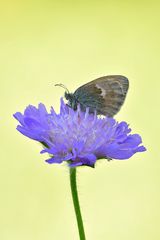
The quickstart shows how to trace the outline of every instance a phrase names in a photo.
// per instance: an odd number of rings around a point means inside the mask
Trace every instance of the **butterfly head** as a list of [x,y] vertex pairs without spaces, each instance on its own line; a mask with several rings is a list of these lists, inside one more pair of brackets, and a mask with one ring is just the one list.
[[65,92],[65,97],[67,101],[68,99],[68,104],[72,109],[77,110],[77,101],[74,95],[75,94]]
[[69,105],[72,109],[77,110],[77,105],[78,103],[76,97],[75,98],[74,94],[70,93],[68,89],[62,84],[57,84],[54,86],[59,86],[65,89],[65,94],[64,95],[66,99],[67,101],[68,99],[68,107]]

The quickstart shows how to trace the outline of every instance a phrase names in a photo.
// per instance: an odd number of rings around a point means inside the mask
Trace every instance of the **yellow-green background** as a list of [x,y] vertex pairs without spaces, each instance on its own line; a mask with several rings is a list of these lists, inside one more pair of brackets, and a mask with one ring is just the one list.
[[38,154],[41,149],[39,144],[21,135],[15,130],[17,123],[11,115],[17,111],[23,111],[28,104],[37,105],[40,101],[47,105],[48,109],[52,104],[58,111],[59,107],[59,99],[64,93],[63,89],[54,87],[54,83],[64,83],[72,92],[81,85],[95,78],[109,74],[122,74],[130,78],[130,87],[125,104],[115,118],[120,121],[124,120],[129,123],[134,132],[142,135],[144,144],[148,148],[147,152],[135,155],[129,161],[113,161],[109,163],[104,160],[98,163],[95,169],[84,167],[78,169],[78,179],[79,193],[86,232],[87,240],[145,240],[160,240],[160,189],[159,128],[160,116],[159,112],[160,78],[160,3],[153,1],[67,1],[26,1],[8,0],[0,2],[0,155],[1,159],[0,174],[0,240],[79,240],[70,191],[67,166],[61,165],[49,165],[44,162],[47,156]]

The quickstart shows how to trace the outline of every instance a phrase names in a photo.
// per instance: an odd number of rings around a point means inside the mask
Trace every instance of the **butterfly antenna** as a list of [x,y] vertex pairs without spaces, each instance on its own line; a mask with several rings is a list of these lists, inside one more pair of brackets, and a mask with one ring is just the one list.
[[69,92],[69,91],[65,85],[61,84],[55,84],[55,86],[59,86],[65,89],[68,94]]

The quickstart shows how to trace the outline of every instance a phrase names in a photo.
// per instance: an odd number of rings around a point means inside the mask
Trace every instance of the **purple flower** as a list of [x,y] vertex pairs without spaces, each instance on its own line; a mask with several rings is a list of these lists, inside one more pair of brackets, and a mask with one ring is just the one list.
[[48,163],[61,163],[68,160],[69,166],[73,167],[83,165],[94,167],[96,160],[105,158],[108,159],[117,159],[121,160],[129,158],[137,152],[142,152],[146,150],[144,146],[139,146],[142,142],[141,137],[137,134],[130,134],[131,130],[126,122],[118,123],[112,118],[98,116],[96,114],[89,114],[89,109],[84,112],[81,111],[80,107],[75,111],[66,105],[61,98],[61,106],[59,115],[54,110],[52,107],[50,113],[48,113],[45,107],[41,102],[37,108],[31,105],[29,105],[25,110],[23,115],[19,111],[13,115],[19,121],[20,125],[17,126],[17,130],[26,136],[42,143],[44,148],[40,153],[48,153],[51,157],[45,161]]

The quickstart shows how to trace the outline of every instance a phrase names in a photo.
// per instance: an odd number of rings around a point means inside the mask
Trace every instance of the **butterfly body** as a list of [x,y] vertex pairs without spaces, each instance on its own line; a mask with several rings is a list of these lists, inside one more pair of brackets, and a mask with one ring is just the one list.
[[109,75],[111,76],[107,76],[101,77],[90,82],[80,87],[73,93],[65,92],[65,97],[68,101],[68,105],[75,110],[77,109],[77,105],[80,104],[81,110],[84,111],[88,108],[90,113],[94,113],[96,109],[97,114],[105,115],[106,116],[111,117],[115,115],[120,109],[123,104],[128,90],[129,84],[129,82],[127,78],[123,76],[119,75]]

